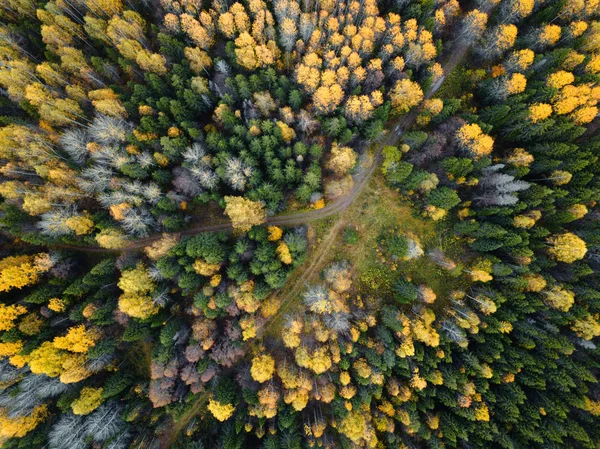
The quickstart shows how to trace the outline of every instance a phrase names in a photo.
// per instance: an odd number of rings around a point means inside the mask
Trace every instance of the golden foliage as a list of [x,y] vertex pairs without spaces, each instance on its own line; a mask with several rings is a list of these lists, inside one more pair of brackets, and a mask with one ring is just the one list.
[[525,167],[530,165],[534,161],[534,157],[529,153],[522,148],[515,148],[512,152],[507,159],[507,163],[508,162],[516,166],[520,166]]
[[195,272],[201,275],[206,276],[211,276],[215,274],[220,269],[221,265],[219,264],[210,264],[200,259],[197,259],[192,266]]
[[545,45],[552,45],[556,44],[559,40],[561,36],[562,31],[560,26],[552,24],[544,26],[541,30],[539,34],[538,38],[541,43]]
[[222,422],[228,420],[233,414],[235,407],[231,404],[222,404],[218,402],[211,398],[208,403],[207,408],[216,419]]
[[588,208],[583,204],[575,204],[571,206],[570,206],[568,210],[569,213],[575,217],[575,219],[580,219],[584,217],[588,212]]
[[280,228],[276,226],[269,226],[268,229],[268,233],[269,233],[268,237],[268,241],[277,241],[281,239],[283,235],[283,230]]
[[84,235],[88,234],[92,232],[94,228],[94,223],[88,215],[80,215],[68,218],[65,223],[68,228],[75,232],[76,235]]
[[186,47],[184,50],[184,54],[190,63],[190,67],[194,73],[199,74],[203,73],[208,68],[212,67],[212,60],[207,52],[204,51],[197,47]]
[[337,175],[340,176],[344,175],[356,164],[357,156],[356,152],[351,147],[340,147],[335,141],[332,145],[330,158],[326,165],[327,168]]
[[245,232],[249,231],[253,226],[263,224],[266,220],[266,211],[262,203],[253,201],[243,197],[237,196],[225,196],[225,201],[226,205],[225,210],[225,214],[228,215],[232,222],[233,228]]
[[166,255],[172,248],[176,246],[179,240],[180,236],[177,234],[170,234],[164,233],[160,239],[152,243],[151,245],[144,248],[144,251],[149,258],[153,260],[157,260],[162,257]]
[[22,350],[23,346],[23,342],[19,340],[14,342],[0,342],[0,357],[8,357],[13,356],[17,354]]
[[573,233],[562,233],[564,234],[555,235],[548,239],[548,243],[552,246],[547,250],[555,259],[561,262],[570,263],[583,258],[587,252],[586,242]]
[[475,408],[475,419],[478,421],[489,421],[490,417],[488,408],[486,404],[485,403],[481,403],[478,407]]
[[58,313],[63,312],[66,310],[66,305],[64,300],[57,298],[51,298],[48,304],[48,308],[53,311]]
[[494,141],[492,137],[483,133],[479,125],[477,124],[465,124],[457,131],[456,136],[459,143],[466,149],[473,153],[477,157],[490,154],[493,148]]
[[313,105],[320,114],[324,115],[332,113],[342,101],[344,96],[342,88],[339,84],[335,83],[329,86],[320,86],[315,92],[313,96]]
[[97,340],[99,336],[97,332],[93,330],[86,330],[84,324],[70,328],[65,336],[61,337],[55,337],[52,344],[57,348],[79,353],[86,353],[91,347],[95,346]]
[[15,327],[14,321],[21,315],[26,314],[27,310],[24,306],[16,304],[11,305],[7,305],[0,303],[0,331],[7,331]]
[[563,289],[559,286],[555,286],[548,290],[544,291],[545,299],[546,304],[550,307],[564,312],[568,311],[574,303],[574,293],[570,291]]
[[295,350],[295,357],[297,364],[301,367],[310,369],[317,374],[324,374],[332,365],[332,361],[328,349],[323,347],[311,351],[304,346],[302,346]]
[[107,228],[96,235],[95,239],[102,248],[111,249],[120,249],[126,246],[127,242],[126,236],[119,230],[115,228]]
[[260,383],[264,383],[272,378],[275,371],[275,362],[273,358],[268,354],[264,354],[253,358],[250,373],[253,379]]
[[119,298],[119,309],[126,314],[139,319],[145,319],[157,313],[158,307],[149,295],[156,287],[147,269],[143,264],[139,263],[134,269],[127,270],[122,273],[118,283],[119,288],[124,292]]
[[52,265],[42,261],[49,258],[47,254],[41,253],[37,255],[32,255],[10,256],[0,260],[0,292],[11,290],[13,288],[19,289],[37,282],[40,274],[50,269]]
[[290,253],[288,245],[285,242],[281,241],[277,247],[276,252],[278,256],[281,261],[282,262],[287,265],[291,264],[293,262],[292,257]]
[[79,397],[72,402],[71,405],[72,410],[75,415],[86,415],[90,413],[99,407],[103,401],[103,388],[84,387],[81,391]]
[[339,423],[338,428],[339,432],[343,434],[353,442],[358,443],[367,436],[367,422],[364,414],[359,411],[352,411]]
[[[27,335],[31,336],[39,334],[44,322],[42,318],[38,314],[34,313],[30,313],[25,316],[20,322],[18,327],[19,331]],[[0,310],[2,307],[0,304]],[[0,323],[2,320],[0,317]]]
[[401,114],[405,113],[413,107],[418,105],[423,99],[423,92],[419,84],[408,79],[404,78],[405,79],[398,80],[390,93],[390,98],[392,105],[392,107],[396,113]]
[[561,70],[553,73],[549,75],[546,82],[547,86],[559,89],[565,86],[573,83],[575,79],[573,73]]
[[585,318],[576,320],[573,323],[570,327],[578,336],[586,340],[591,340],[592,338],[600,336],[600,323],[591,315],[587,315]]
[[0,409],[0,440],[7,438],[21,438],[23,437],[32,430],[36,428],[38,424],[46,419],[49,415],[46,404],[43,404],[33,409],[32,413],[28,416],[19,416],[12,419],[4,409]]
[[548,104],[542,103],[537,103],[529,106],[529,117],[532,122],[536,123],[549,117],[552,113],[552,106]]

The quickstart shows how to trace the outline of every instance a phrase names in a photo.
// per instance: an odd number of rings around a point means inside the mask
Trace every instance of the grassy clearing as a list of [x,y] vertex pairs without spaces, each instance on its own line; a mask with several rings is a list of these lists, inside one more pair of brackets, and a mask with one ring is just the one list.
[[[455,237],[444,222],[436,223],[421,217],[408,201],[396,191],[387,186],[382,176],[377,173],[362,194],[346,212],[338,219],[343,220],[343,227],[322,265],[324,267],[335,261],[348,260],[354,268],[356,279],[355,286],[357,291],[382,297],[393,296],[392,287],[395,280],[401,276],[409,278],[415,285],[426,284],[437,294],[438,299],[432,308],[437,309],[444,308],[451,291],[466,288],[469,282],[467,278],[461,274],[461,265],[465,257],[464,243]],[[414,260],[404,261],[395,261],[385,255],[385,248],[380,247],[379,242],[381,234],[392,228],[396,229],[400,235],[410,234],[418,238],[425,252],[437,248],[442,250],[446,256],[456,262],[458,268],[449,271],[435,263],[431,258],[425,255]],[[314,223],[318,236],[326,235],[331,226],[331,219]],[[307,284],[320,282],[320,272],[314,272]],[[290,309],[298,309],[300,302],[298,298]]]
[[362,195],[350,210],[346,219],[348,226],[355,229],[358,233],[359,238],[357,244],[345,244],[341,241],[335,258],[344,259],[351,261],[358,276],[366,270],[380,263],[377,257],[376,249],[378,239],[382,231],[391,227],[397,227],[400,231],[416,233],[420,238],[433,236],[434,229],[431,222],[427,222],[415,216],[409,204],[401,199],[399,194],[387,186],[381,176],[377,175],[367,187]]

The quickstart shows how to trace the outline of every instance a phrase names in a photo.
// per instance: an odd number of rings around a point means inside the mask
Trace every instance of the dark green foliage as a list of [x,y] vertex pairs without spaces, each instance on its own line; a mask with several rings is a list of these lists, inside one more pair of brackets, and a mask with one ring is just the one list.
[[443,209],[448,210],[454,207],[460,203],[460,198],[456,192],[448,187],[442,186],[432,191],[428,194],[427,199],[428,203],[432,205]]
[[395,296],[396,301],[401,304],[408,304],[414,302],[417,298],[417,291],[415,286],[407,280],[403,278],[401,278],[394,284],[393,289]]

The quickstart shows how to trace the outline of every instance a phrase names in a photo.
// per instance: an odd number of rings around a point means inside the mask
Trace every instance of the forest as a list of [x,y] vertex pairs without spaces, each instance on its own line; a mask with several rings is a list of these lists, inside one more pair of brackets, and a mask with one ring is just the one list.
[[0,0],[0,449],[597,449],[600,440],[600,0]]

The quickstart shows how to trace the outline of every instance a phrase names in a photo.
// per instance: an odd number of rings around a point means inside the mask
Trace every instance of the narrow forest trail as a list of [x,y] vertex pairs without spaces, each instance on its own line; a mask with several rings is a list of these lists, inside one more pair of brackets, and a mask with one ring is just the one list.
[[[305,287],[307,282],[313,275],[321,270],[329,252],[335,243],[339,232],[346,224],[343,212],[350,207],[361,194],[382,162],[382,154],[384,146],[396,144],[403,133],[412,127],[425,100],[432,98],[442,86],[447,76],[462,62],[472,44],[461,42],[456,45],[442,66],[444,75],[426,93],[422,102],[408,114],[390,125],[390,131],[376,149],[370,166],[364,168],[355,175],[354,180],[355,184],[349,193],[330,203],[322,209],[294,214],[271,217],[266,220],[268,225],[294,226],[340,214],[338,220],[332,225],[324,239],[320,242],[315,252],[311,254],[310,260],[296,269],[293,280],[273,294],[279,295],[281,302],[278,312],[267,320],[260,330],[256,340],[265,335],[277,321],[281,317],[288,311]],[[188,410],[175,421],[162,436],[162,448],[168,449],[190,422],[208,402],[210,392],[206,391],[198,396]],[[189,229],[180,235],[194,235],[200,233],[231,229],[230,223],[226,223]],[[130,248],[140,248],[161,237],[146,238],[143,244],[139,241]],[[254,340],[244,345],[244,357],[257,345]],[[488,3],[481,11],[489,14],[494,6]]]

